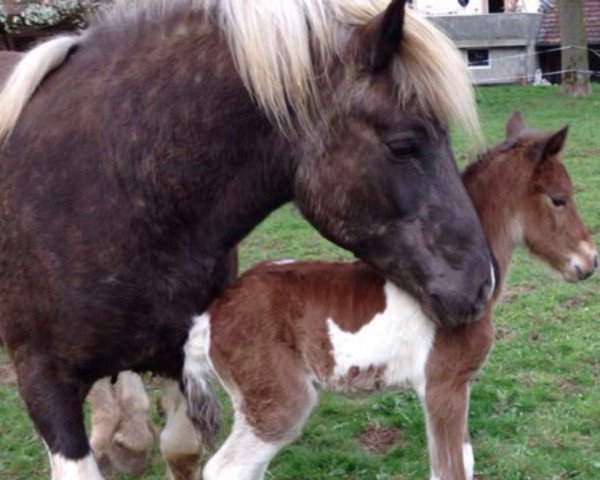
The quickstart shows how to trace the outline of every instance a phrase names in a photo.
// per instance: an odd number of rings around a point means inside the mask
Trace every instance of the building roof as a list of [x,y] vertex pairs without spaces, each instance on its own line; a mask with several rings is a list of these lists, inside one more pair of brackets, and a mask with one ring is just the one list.
[[[557,0],[551,0],[549,9],[544,16],[538,38],[537,43],[541,45],[558,45],[561,41],[559,19],[557,7]],[[596,0],[583,0],[584,8],[584,14],[588,40],[589,44],[600,44],[600,1]]]

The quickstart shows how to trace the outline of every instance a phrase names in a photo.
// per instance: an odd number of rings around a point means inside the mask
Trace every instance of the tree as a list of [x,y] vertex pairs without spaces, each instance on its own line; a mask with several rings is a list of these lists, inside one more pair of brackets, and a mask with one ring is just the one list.
[[12,10],[0,4],[0,28],[9,34],[24,29],[41,29],[64,24],[71,25],[75,28],[83,28],[87,25],[86,16],[87,12],[107,3],[107,0],[38,0],[34,1],[12,0]]
[[591,94],[589,71],[589,63],[587,46],[587,37],[584,19],[584,0],[558,0],[558,10],[560,23],[561,43],[562,47],[570,47],[562,50],[562,70],[566,71],[562,76],[562,93],[573,96],[586,96]]

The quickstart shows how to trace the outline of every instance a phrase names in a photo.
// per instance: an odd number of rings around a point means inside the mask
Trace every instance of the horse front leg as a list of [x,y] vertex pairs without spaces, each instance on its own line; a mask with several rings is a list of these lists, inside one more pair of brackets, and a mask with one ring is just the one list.
[[56,365],[51,358],[33,353],[28,353],[15,363],[18,379],[18,388],[36,428],[45,443],[50,460],[52,480],[104,480],[92,454],[86,433],[82,405],[89,386],[68,375],[60,365]]
[[431,480],[471,480],[473,476],[473,454],[466,430],[466,424],[469,390],[468,383],[453,384],[449,382],[437,385],[428,385],[422,402],[426,417],[428,443],[430,460]]

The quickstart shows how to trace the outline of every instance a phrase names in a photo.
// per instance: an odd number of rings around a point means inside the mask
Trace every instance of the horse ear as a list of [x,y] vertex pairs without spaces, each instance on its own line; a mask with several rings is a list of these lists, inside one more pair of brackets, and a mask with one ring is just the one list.
[[404,22],[406,0],[393,0],[383,14],[374,19],[366,26],[365,33],[361,41],[359,52],[358,62],[362,69],[370,73],[376,73],[385,69],[390,63],[398,49],[402,37]]
[[566,140],[568,133],[569,127],[565,126],[564,128],[553,134],[545,140],[545,144],[543,148],[543,158],[547,158],[559,154],[563,150]]
[[525,129],[525,124],[522,115],[520,111],[514,111],[511,116],[507,121],[505,130],[507,139],[516,136],[520,133]]
[[569,127],[565,126],[564,128],[556,132],[543,137],[535,141],[530,147],[531,155],[529,158],[536,163],[538,168],[543,168],[547,160],[559,154],[563,150],[567,136]]

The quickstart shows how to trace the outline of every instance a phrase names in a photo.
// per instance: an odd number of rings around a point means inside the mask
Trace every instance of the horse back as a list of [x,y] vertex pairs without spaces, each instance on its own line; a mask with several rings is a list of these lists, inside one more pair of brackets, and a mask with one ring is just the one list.
[[17,64],[22,58],[24,54],[18,52],[8,51],[0,51],[0,88],[2,87],[14,69]]

